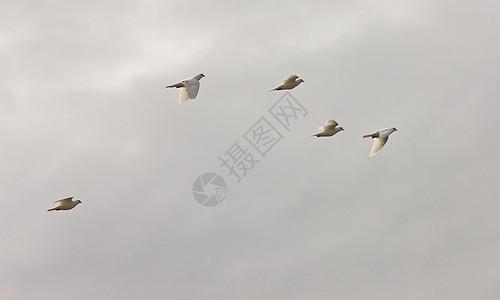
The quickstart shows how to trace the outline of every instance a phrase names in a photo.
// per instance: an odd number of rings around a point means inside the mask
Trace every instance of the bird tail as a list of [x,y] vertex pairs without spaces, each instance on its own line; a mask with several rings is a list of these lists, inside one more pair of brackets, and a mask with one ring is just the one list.
[[46,211],[50,212],[49,211],[57,210],[54,208],[49,209]]
[[165,87],[167,88],[180,88],[185,86],[181,83],[176,83],[178,84],[175,84],[171,85]]
[[372,138],[376,137],[376,133],[373,134],[365,135],[361,138],[367,138],[371,137]]

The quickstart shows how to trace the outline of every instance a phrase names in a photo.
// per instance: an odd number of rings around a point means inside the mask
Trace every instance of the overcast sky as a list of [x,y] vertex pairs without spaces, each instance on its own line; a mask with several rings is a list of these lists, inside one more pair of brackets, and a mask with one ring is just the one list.
[[[0,299],[500,299],[500,174],[499,151],[500,5],[499,1],[392,0],[368,1],[114,1],[0,1],[0,224]],[[238,182],[220,163],[220,158],[236,142],[252,150],[243,135],[263,116],[284,136],[263,158],[253,151],[259,162]],[[306,81],[290,93],[308,112],[294,120],[287,132],[267,111],[285,92],[267,92],[293,72]],[[222,204],[209,208],[199,205],[192,196],[193,181],[204,172],[216,172],[226,180],[228,193]],[[178,90],[163,87],[199,73],[205,73],[197,99],[178,105]],[[386,127],[399,128],[376,156],[368,158],[372,141],[360,137]],[[309,137],[331,116],[346,130],[330,138],[320,139]],[[73,195],[84,202],[71,211],[47,212],[53,201]]]

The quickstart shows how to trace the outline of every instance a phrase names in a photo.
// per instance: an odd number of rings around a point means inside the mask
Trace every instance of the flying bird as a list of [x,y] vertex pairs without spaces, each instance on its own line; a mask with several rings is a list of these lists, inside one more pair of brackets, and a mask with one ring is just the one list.
[[362,136],[364,137],[362,138],[367,138],[371,137],[373,139],[373,143],[371,151],[369,155],[369,157],[370,157],[374,156],[377,152],[381,150],[382,148],[386,143],[388,141],[389,135],[396,131],[397,131],[397,129],[393,127],[394,128],[389,128],[380,130],[374,133]]
[[199,81],[201,78],[205,77],[205,75],[201,73],[197,75],[187,79],[185,79],[179,82],[172,85],[166,86],[166,88],[180,88],[179,99],[179,104],[182,104],[186,102],[190,99],[195,99],[198,93],[200,84]]
[[291,74],[288,78],[284,80],[282,84],[271,90],[269,91],[282,90],[289,90],[294,88],[304,81],[305,80],[299,79],[298,80],[299,77],[295,74]]
[[318,126],[319,130],[322,130],[312,136],[321,137],[327,137],[332,136],[339,132],[345,130],[341,127],[337,127],[338,123],[332,118],[331,118],[326,122],[325,126]]
[[47,210],[47,211],[51,211],[56,210],[56,211],[63,210],[69,210],[73,208],[80,203],[83,203],[79,200],[72,201],[73,197],[69,197],[67,198],[55,201],[54,203],[59,203],[59,205],[58,206]]

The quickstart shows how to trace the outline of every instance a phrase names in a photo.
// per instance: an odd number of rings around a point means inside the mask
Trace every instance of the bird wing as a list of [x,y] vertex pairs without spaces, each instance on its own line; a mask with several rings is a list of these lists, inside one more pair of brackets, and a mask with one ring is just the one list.
[[373,143],[371,151],[369,155],[371,157],[375,155],[386,143],[388,140],[388,135],[387,137],[381,138],[373,138]]
[[191,81],[191,80],[186,83],[188,84],[185,84],[186,89],[190,99],[195,99],[198,93],[200,84],[198,80],[194,79],[194,80]]
[[180,90],[179,97],[179,104],[182,104],[186,102],[190,99],[195,99],[198,93],[200,84],[199,83],[196,79],[188,80],[183,81],[184,88],[183,86]]
[[300,78],[295,74],[291,74],[288,78],[283,81],[283,84],[286,84],[294,82],[297,78]]
[[55,203],[59,203],[61,204],[65,202],[71,202],[73,198],[74,197],[70,197],[66,198],[52,202]]
[[332,118],[331,118],[326,122],[325,126],[331,126],[335,127],[339,124]]
[[189,99],[193,99],[197,97],[195,96],[198,95],[198,90],[200,89],[200,85],[197,81],[198,84],[195,84],[189,85],[186,87],[181,87],[181,89],[179,93],[179,104],[183,104],[187,102]]
[[179,104],[183,104],[189,100],[189,96],[185,87],[181,87],[183,88],[180,88],[179,99]]

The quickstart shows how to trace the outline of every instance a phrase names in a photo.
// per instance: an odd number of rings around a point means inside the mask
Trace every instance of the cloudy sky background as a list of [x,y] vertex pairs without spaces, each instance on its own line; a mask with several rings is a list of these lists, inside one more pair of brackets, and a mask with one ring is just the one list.
[[[424,1],[420,0],[342,1],[199,1],[6,1],[0,2],[0,201],[0,299],[344,299],[498,299],[500,295],[500,165],[498,158],[500,43],[498,35],[500,4],[496,1]],[[310,113],[292,124],[291,133],[283,131],[284,137],[239,184],[219,166],[219,159],[283,94],[267,92],[294,71],[306,81],[291,93]],[[194,201],[190,190],[196,177],[209,170],[223,175],[229,187],[227,198],[218,207],[204,208]],[[201,72],[205,74],[197,100],[178,106],[178,91],[163,87]],[[368,158],[371,143],[360,136],[393,125],[399,129],[376,157]],[[332,115],[346,129],[331,139],[316,139],[309,136]],[[46,213],[52,201],[72,195],[84,202],[72,211]]]

